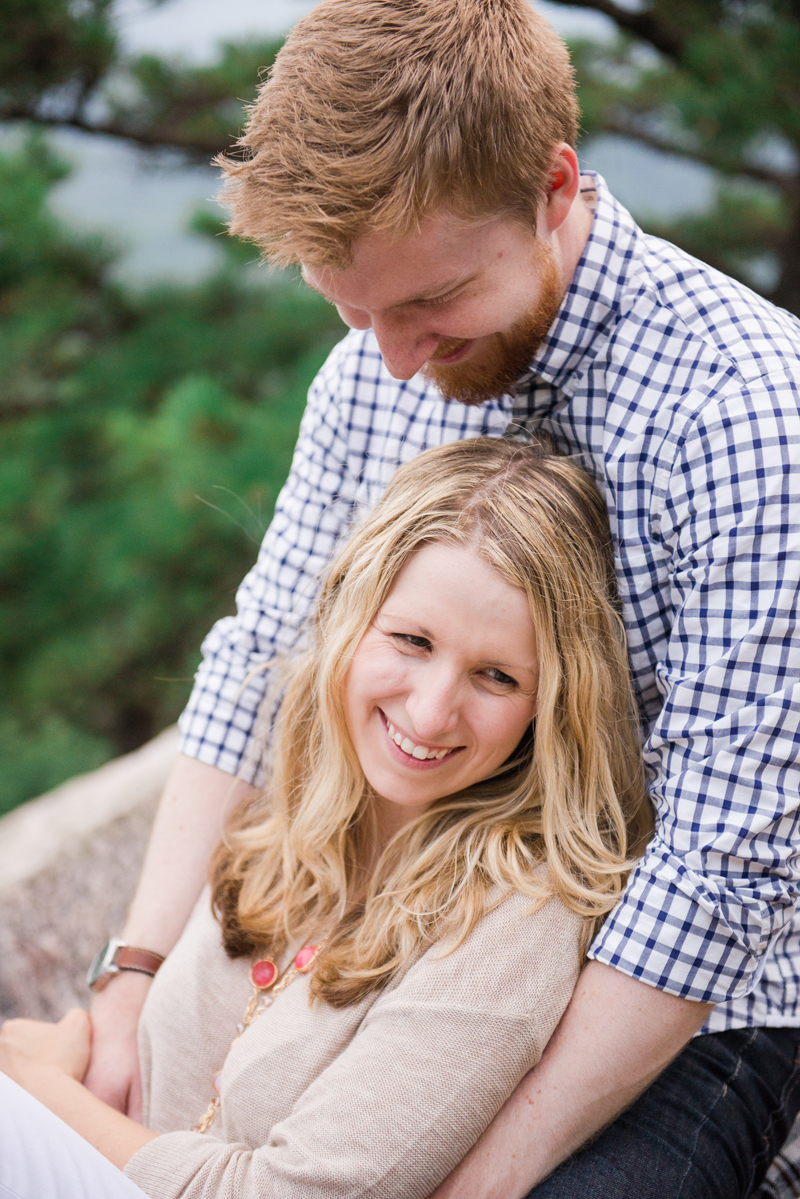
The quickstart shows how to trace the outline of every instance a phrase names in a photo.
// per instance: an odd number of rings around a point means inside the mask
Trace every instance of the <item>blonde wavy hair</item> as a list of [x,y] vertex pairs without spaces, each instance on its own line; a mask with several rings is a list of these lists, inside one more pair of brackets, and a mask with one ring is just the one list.
[[347,265],[353,242],[368,228],[401,237],[416,228],[422,217],[441,204],[466,217],[513,216],[535,228],[539,205],[547,193],[553,150],[560,142],[576,143],[578,118],[574,78],[566,45],[528,0],[321,0],[292,30],[254,104],[238,145],[244,161],[222,155],[216,160],[228,178],[224,194],[232,210],[231,231],[254,241],[274,264]]
[[[270,778],[261,801],[240,813],[217,851],[212,867],[213,901],[231,957],[268,945],[273,953],[329,932],[311,983],[312,994],[342,1006],[382,987],[423,948],[442,937],[459,944],[496,898],[515,891],[531,897],[533,909],[555,896],[586,919],[585,943],[620,896],[633,858],[647,833],[648,812],[624,632],[617,605],[605,503],[589,476],[568,458],[503,439],[478,438],[428,450],[399,470],[384,496],[339,552],[321,589],[307,651],[293,663],[275,731]],[[535,722],[509,760],[489,778],[438,801],[394,836],[366,877],[364,867],[376,838],[371,796],[345,724],[343,695],[353,655],[404,566],[416,551],[432,542],[471,548],[528,598],[537,641],[539,681]]]

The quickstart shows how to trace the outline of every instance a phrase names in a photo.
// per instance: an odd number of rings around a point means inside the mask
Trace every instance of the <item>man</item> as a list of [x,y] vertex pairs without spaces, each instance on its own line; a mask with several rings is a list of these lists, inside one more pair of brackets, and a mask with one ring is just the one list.
[[[291,645],[312,601],[316,577],[356,514],[379,495],[398,465],[429,445],[464,437],[541,429],[592,467],[608,499],[634,677],[648,737],[645,748],[657,818],[656,835],[596,942],[569,1008],[547,1052],[437,1197],[592,1196],[747,1196],[756,1188],[800,1106],[800,922],[795,921],[798,745],[795,609],[799,571],[794,496],[798,494],[798,322],[746,289],[638,229],[596,176],[580,176],[574,148],[577,114],[567,51],[524,0],[324,0],[294,30],[252,114],[246,135],[247,161],[228,165],[234,231],[252,238],[279,264],[295,263],[352,328],[313,383],[291,472],[257,564],[240,589],[237,615],[214,626],[182,725],[182,755],[168,784],[123,939],[135,947],[164,955],[177,939],[205,878],[207,860],[231,804],[250,794],[262,775],[252,739],[270,660]],[[136,1110],[135,1027],[148,976],[123,970],[94,1002],[95,1054],[88,1082],[103,1097]],[[608,1131],[551,1175],[551,1171],[608,1124]]]

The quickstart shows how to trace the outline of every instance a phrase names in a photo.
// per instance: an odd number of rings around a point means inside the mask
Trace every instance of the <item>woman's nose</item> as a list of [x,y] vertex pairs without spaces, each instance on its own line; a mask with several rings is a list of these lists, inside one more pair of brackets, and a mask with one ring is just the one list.
[[437,674],[425,671],[407,696],[405,706],[412,728],[408,731],[423,743],[433,742],[457,729],[459,721],[459,688],[456,680],[442,672]]

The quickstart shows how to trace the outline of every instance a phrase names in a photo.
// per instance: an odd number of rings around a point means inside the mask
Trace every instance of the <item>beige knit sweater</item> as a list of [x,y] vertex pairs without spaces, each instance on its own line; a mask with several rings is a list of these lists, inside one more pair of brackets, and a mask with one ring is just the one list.
[[[568,1001],[578,973],[580,920],[555,899],[531,916],[530,902],[515,894],[484,917],[468,939],[447,957],[434,945],[385,991],[341,1010],[319,1001],[309,1006],[309,977],[298,976],[230,1049],[250,994],[249,959],[228,960],[205,891],[184,934],[155,979],[139,1028],[146,1126],[161,1134],[133,1155],[124,1172],[154,1199],[424,1199],[459,1162],[527,1071],[537,1062]],[[223,1064],[220,1111],[206,1135],[190,1131],[212,1098],[212,1077]]]

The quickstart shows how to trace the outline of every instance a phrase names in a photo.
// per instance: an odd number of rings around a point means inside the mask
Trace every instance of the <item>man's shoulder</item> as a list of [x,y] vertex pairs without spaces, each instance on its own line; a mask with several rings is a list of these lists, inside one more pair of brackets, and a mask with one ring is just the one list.
[[714,504],[718,498],[706,490],[710,477],[740,486],[749,471],[760,478],[800,468],[800,449],[791,432],[800,413],[800,320],[740,283],[662,239],[642,234],[607,348],[601,356],[616,426],[623,427],[631,445],[646,444],[667,478],[687,485],[694,504]]
[[638,261],[630,275],[617,333],[627,341],[636,327],[646,334],[639,344],[660,357],[672,357],[702,373],[717,377],[724,388],[725,379],[756,388],[769,381],[800,387],[800,321],[792,314],[779,308],[744,285],[660,238],[642,233]]

